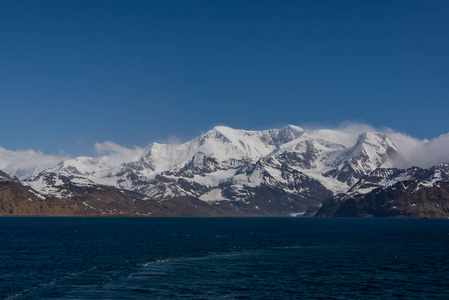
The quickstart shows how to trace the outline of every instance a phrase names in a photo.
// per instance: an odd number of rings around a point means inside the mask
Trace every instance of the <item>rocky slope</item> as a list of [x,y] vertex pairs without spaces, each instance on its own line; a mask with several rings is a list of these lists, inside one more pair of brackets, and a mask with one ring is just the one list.
[[220,210],[194,198],[183,197],[167,202],[161,203],[154,201],[149,201],[145,196],[131,191],[121,190],[109,186],[91,185],[75,185],[71,183],[70,178],[54,174],[47,174],[47,180],[60,180],[58,187],[62,192],[58,197],[38,192],[28,186],[24,185],[18,180],[0,171],[0,215],[5,216],[219,216],[238,216],[243,214],[232,208],[227,211]]
[[27,186],[25,186],[16,178],[12,177],[1,171],[0,172],[0,215],[60,215],[62,216],[77,215],[83,214],[80,207],[73,201],[50,196],[45,196]]
[[449,164],[440,164],[429,169],[423,169],[415,167],[403,170],[395,169],[377,169],[369,175],[361,178],[358,183],[351,188],[347,193],[337,195],[326,200],[316,215],[318,217],[399,217],[444,218],[449,217]]

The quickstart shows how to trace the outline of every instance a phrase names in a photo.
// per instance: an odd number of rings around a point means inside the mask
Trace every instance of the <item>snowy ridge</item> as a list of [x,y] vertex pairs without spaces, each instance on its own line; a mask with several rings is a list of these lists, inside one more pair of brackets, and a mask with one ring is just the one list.
[[47,195],[63,198],[67,197],[69,198],[73,196],[73,191],[70,190],[70,186],[81,187],[86,187],[93,186],[96,184],[85,177],[72,175],[68,177],[64,175],[53,173],[41,173],[33,180],[24,182],[25,185],[29,186],[42,194]]
[[362,177],[348,192],[336,195],[325,200],[315,216],[324,217],[383,217],[444,218],[449,217],[449,164],[441,163],[428,169],[413,167],[407,169],[387,168],[378,168],[370,174]]
[[[370,174],[362,178],[349,190],[345,196],[347,198],[356,195],[361,195],[366,194],[376,189],[380,188],[385,189],[393,186],[401,182],[413,182],[413,186],[415,186],[413,193],[424,187],[430,187],[438,185],[441,182],[449,182],[449,164],[445,163],[441,163],[429,169],[424,169],[416,167],[406,169],[384,168],[378,168]],[[405,190],[407,190],[409,186],[404,186]]]
[[404,160],[393,143],[385,134],[372,132],[358,134],[329,129],[305,130],[299,127],[290,125],[281,129],[258,131],[238,130],[223,126],[218,126],[194,139],[183,144],[173,145],[154,143],[145,148],[137,149],[128,157],[117,159],[112,156],[90,157],[79,157],[66,160],[42,173],[29,183],[36,190],[54,195],[62,195],[57,181],[43,180],[46,174],[61,174],[76,186],[88,184],[108,185],[137,192],[159,201],[181,196],[189,196],[210,201],[212,196],[217,196],[217,201],[225,199],[244,200],[252,194],[250,190],[263,186],[278,190],[291,195],[311,198],[325,190],[335,193],[346,191],[363,176],[368,174],[380,167],[397,167]]
[[403,164],[404,160],[396,147],[390,139],[385,134],[368,132],[359,135],[357,142],[353,147],[334,153],[334,156],[329,160],[329,164],[334,164],[336,167],[325,174],[325,176],[333,177],[342,182],[346,182],[348,186],[351,186],[357,182],[363,175],[367,175],[377,168],[382,167],[398,167]]

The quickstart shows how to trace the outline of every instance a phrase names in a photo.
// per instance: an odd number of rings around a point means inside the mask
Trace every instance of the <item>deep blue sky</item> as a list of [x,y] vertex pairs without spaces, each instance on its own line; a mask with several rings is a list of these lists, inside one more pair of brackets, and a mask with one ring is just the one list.
[[170,136],[178,136],[183,142],[217,125],[248,129],[262,129],[280,127],[287,124],[336,126],[344,121],[364,122],[377,127],[387,126],[420,138],[432,138],[449,131],[449,1],[241,1],[44,1],[0,0],[0,146],[9,149],[34,148],[50,154],[62,150],[75,155],[90,154],[93,143],[110,140],[125,146],[144,146],[153,141],[164,141]]

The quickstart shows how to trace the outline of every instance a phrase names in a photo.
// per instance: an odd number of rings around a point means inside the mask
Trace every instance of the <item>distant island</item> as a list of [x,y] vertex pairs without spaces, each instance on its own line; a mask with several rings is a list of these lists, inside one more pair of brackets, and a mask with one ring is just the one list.
[[428,168],[415,167],[409,156],[398,146],[394,136],[379,132],[371,131],[359,133],[328,129],[307,130],[291,125],[283,128],[260,131],[248,131],[219,126],[185,143],[175,145],[154,143],[133,152],[132,156],[117,159],[113,154],[97,157],[78,157],[65,160],[54,166],[45,169],[12,167],[0,173],[0,215],[9,216],[235,216],[262,217],[392,217],[449,218],[449,163],[440,163]]

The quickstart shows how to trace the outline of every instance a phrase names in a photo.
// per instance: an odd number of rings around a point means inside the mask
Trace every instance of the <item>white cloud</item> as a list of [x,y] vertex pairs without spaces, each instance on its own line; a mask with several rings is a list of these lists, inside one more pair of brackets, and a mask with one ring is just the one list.
[[182,144],[182,140],[179,137],[172,135],[165,139],[159,140],[156,142],[163,144],[173,145],[177,145]]
[[402,136],[402,140],[398,141],[398,147],[402,151],[408,156],[408,160],[414,165],[421,167],[427,168],[437,164],[441,162],[449,162],[449,132],[438,137],[431,140],[421,140],[408,137],[408,139],[403,137]]
[[143,150],[142,148],[136,146],[132,149],[121,146],[111,141],[107,141],[102,143],[98,143],[98,142],[94,144],[94,150],[97,155],[101,156],[103,161],[107,160],[108,164],[115,165],[119,165],[123,163],[135,161],[139,157]]
[[10,150],[0,147],[0,170],[1,170],[9,174],[14,175],[21,179],[24,179],[31,176],[35,176],[41,171],[57,164],[63,160],[69,158],[69,156],[64,154],[56,155],[48,155],[44,154],[40,151],[30,150],[32,149],[24,150],[20,150],[14,151]]
[[386,131],[383,129],[377,129],[374,127],[370,125],[361,123],[353,122],[343,122],[335,129],[337,130],[345,132],[345,133],[357,135],[370,131]]
[[370,125],[362,123],[345,121],[340,124],[336,126],[328,126],[320,124],[314,123],[301,124],[300,127],[304,128],[306,130],[314,130],[327,129],[341,131],[345,133],[350,134],[356,135],[369,131],[381,131]]
[[169,136],[167,140],[167,143],[170,145],[176,145],[181,144],[181,139],[176,136]]

